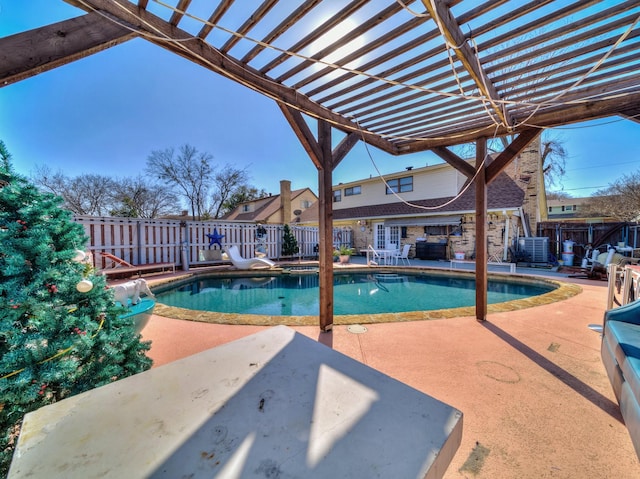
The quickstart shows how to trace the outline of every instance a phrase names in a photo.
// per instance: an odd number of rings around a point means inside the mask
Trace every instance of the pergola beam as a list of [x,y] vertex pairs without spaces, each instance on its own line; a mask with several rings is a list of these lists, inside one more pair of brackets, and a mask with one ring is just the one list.
[[518,155],[541,133],[542,129],[538,128],[532,128],[522,132],[508,145],[505,148],[486,168],[486,183],[488,184],[492,182],[504,169]]
[[436,147],[431,150],[439,156],[449,164],[466,176],[468,178],[472,178],[475,174],[475,170],[473,166],[452,152],[448,148],[444,147]]
[[322,161],[322,152],[316,140],[300,112],[289,106],[281,103],[277,103],[295,134],[317,169],[321,169],[325,167]]
[[[618,97],[602,100],[583,101],[578,103],[553,106],[549,106],[540,112],[528,118],[524,112],[522,121],[527,120],[527,124],[539,127],[552,127],[616,115],[629,108],[627,105],[640,104],[640,93],[632,93],[626,96],[622,95]],[[480,134],[484,133],[487,137],[496,136],[503,136],[514,133],[501,126],[492,124],[473,132],[451,131],[453,137],[441,136],[432,139],[416,140],[406,140],[397,142],[399,154],[422,152],[426,149],[433,149],[440,146],[449,146],[455,144],[461,144],[475,141]],[[518,123],[521,118],[515,118]],[[516,131],[521,131],[525,128],[520,128]]]
[[500,96],[497,91],[491,80],[482,69],[476,54],[467,43],[465,36],[458,26],[457,21],[451,12],[450,8],[442,1],[422,0],[425,7],[433,19],[437,22],[441,32],[447,42],[453,46],[457,57],[470,75],[479,91],[484,95],[491,105],[493,110],[505,127],[510,127],[513,123],[508,112],[504,106],[500,107]]
[[6,37],[0,39],[0,88],[88,56],[124,42],[137,36],[134,32],[106,20],[96,13],[90,13],[85,15]]

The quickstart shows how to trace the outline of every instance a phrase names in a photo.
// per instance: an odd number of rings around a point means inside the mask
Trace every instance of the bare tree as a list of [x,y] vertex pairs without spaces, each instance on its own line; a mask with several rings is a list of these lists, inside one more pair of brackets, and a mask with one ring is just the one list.
[[58,196],[63,196],[64,191],[65,191],[68,178],[60,171],[53,173],[49,167],[45,165],[36,165],[31,174],[31,178],[34,184],[44,191],[52,193]]
[[620,221],[637,222],[640,218],[640,169],[639,171],[623,176],[615,181],[606,188],[598,191],[590,198],[584,206],[585,211],[592,216],[605,216],[614,218]]
[[48,167],[42,166],[36,168],[31,180],[40,188],[62,197],[64,201],[63,206],[76,215],[85,215],[100,216],[107,215],[112,207],[113,195],[115,184],[114,180],[106,176],[91,174],[85,174],[72,178],[67,177],[61,172],[52,173]]
[[142,175],[135,178],[126,178],[116,182],[113,195],[114,204],[114,208],[110,213],[114,216],[148,218],[155,218],[162,215],[169,214],[176,211],[176,206],[178,199],[174,193],[162,185],[152,184],[147,181]]
[[566,172],[566,162],[568,154],[563,144],[563,139],[559,136],[555,136],[546,130],[541,139],[541,166],[547,188],[558,185],[562,186],[562,179]]
[[247,188],[248,174],[246,169],[237,169],[227,164],[221,171],[215,174],[215,178],[214,191],[212,195],[213,204],[211,209],[213,218],[219,218],[225,210],[225,204],[235,192],[242,188]]
[[[566,172],[566,161],[568,157],[568,153],[564,147],[564,141],[560,136],[552,134],[550,130],[546,130],[542,133],[541,140],[541,160],[540,167],[542,170],[547,188],[558,185],[562,186],[562,179]],[[475,158],[475,144],[470,143],[453,146],[452,151],[462,158]],[[487,144],[487,151],[490,153],[499,153],[504,149],[504,145],[512,141],[512,138],[491,138]]]
[[172,188],[176,188],[181,196],[185,198],[190,206],[193,219],[201,219],[205,212],[208,186],[212,181],[213,169],[210,163],[213,157],[207,153],[199,153],[195,147],[185,144],[180,149],[177,154],[173,148],[153,151],[147,159],[147,170],[150,174],[159,179]]
[[548,200],[560,200],[569,199],[573,197],[568,193],[563,191],[562,191],[550,191],[546,193],[546,196]]

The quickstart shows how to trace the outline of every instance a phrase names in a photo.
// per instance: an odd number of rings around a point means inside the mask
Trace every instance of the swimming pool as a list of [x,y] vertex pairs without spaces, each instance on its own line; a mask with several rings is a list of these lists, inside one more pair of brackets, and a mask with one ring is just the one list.
[[[241,276],[234,275],[198,276],[153,290],[159,303],[158,314],[163,315],[163,305],[172,309],[171,317],[176,317],[176,312],[190,316],[182,318],[226,323],[245,324],[250,316],[249,324],[274,324],[274,317],[280,317],[283,324],[306,324],[300,318],[317,318],[319,311],[318,275],[311,273]],[[475,283],[473,275],[456,273],[451,274],[431,271],[403,272],[374,271],[366,269],[358,272],[336,272],[334,276],[334,314],[338,317],[337,324],[348,324],[356,322],[380,322],[385,320],[375,316],[386,316],[388,320],[407,320],[450,316],[445,311],[452,311],[458,315],[473,314],[475,299]],[[558,282],[506,277],[491,277],[488,287],[488,304],[504,310],[507,305],[520,302],[516,309],[526,306],[533,298],[549,296],[559,288]],[[402,316],[402,319],[388,319],[389,315]],[[262,322],[253,316],[266,318]]]

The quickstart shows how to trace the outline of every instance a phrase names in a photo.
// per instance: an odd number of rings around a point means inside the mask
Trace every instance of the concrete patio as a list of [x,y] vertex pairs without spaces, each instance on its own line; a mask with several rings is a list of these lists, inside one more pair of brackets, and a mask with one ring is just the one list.
[[[600,335],[587,327],[601,322],[606,302],[606,282],[567,278],[563,274],[541,271],[580,285],[584,292],[564,301],[517,311],[490,314],[487,322],[483,324],[470,317],[436,320],[366,325],[366,331],[360,334],[351,333],[346,326],[335,326],[332,333],[321,333],[316,325],[295,327],[297,331],[461,410],[465,415],[462,443],[444,478],[640,478],[640,467],[600,358]],[[173,319],[155,315],[143,331],[144,339],[154,341],[150,353],[156,367],[262,330],[265,326],[220,325]]]

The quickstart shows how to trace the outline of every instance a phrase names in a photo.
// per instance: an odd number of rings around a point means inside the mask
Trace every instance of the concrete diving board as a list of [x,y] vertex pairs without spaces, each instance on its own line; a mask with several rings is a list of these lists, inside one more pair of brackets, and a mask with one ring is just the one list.
[[64,400],[26,415],[10,471],[9,478],[178,478],[276,478],[442,478],[461,442],[463,417],[460,411],[300,334],[282,325]]

